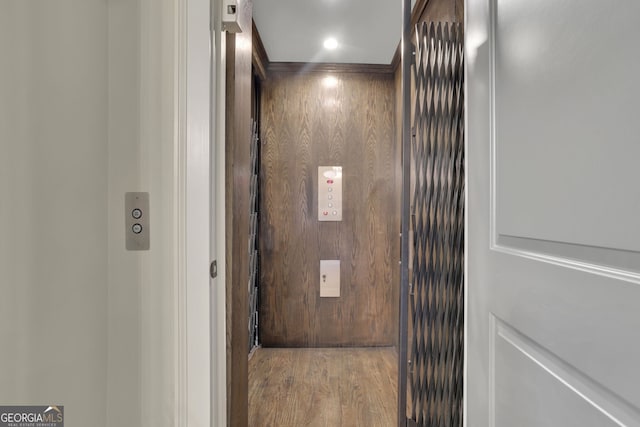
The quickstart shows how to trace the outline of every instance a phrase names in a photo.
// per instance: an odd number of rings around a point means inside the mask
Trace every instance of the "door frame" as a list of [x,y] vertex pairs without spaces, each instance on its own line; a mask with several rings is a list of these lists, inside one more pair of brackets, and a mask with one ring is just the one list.
[[[224,184],[224,84],[217,90],[224,79],[224,36],[220,29],[220,0],[176,0],[174,4],[174,91],[175,145],[174,207],[178,224],[174,251],[176,263],[174,332],[175,336],[174,366],[175,414],[174,425],[181,427],[194,427],[226,425],[226,348],[224,251],[225,245]],[[210,279],[209,266],[217,256],[218,276]]]

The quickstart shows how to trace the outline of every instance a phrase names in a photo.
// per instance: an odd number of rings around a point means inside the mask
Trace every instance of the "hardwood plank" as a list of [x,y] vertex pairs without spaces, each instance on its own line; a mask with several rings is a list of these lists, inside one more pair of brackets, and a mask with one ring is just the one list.
[[249,425],[253,427],[289,427],[307,426],[328,427],[355,426],[388,427],[396,423],[397,355],[395,349],[390,347],[372,348],[318,348],[312,349],[286,348],[259,348],[249,363]]

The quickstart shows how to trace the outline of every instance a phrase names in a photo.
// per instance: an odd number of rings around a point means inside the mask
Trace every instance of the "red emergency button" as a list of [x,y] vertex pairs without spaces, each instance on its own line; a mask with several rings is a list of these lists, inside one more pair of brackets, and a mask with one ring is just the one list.
[[331,179],[328,179],[327,182],[328,184],[332,184],[335,182]]
[[328,215],[328,211],[323,211],[323,215],[326,216]]

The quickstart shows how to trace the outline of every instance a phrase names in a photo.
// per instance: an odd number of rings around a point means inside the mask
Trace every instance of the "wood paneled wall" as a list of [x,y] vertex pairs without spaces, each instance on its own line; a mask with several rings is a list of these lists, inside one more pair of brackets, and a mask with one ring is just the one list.
[[[261,225],[261,289],[260,332],[264,346],[355,346],[396,345],[398,323],[399,249],[399,214],[397,173],[400,163],[396,148],[396,110],[394,74],[354,73],[332,73],[338,82],[334,88],[324,85],[325,73],[270,73],[262,88]],[[318,222],[317,217],[317,166],[343,166],[343,222]],[[319,265],[321,259],[341,259],[341,298],[319,298]]]

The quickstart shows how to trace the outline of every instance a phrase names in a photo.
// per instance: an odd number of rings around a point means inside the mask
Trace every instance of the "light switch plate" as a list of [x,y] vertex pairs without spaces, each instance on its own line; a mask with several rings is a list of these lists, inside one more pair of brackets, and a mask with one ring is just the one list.
[[150,246],[150,226],[149,203],[149,193],[145,192],[127,192],[125,195],[125,233],[126,249],[133,251],[149,250]]
[[340,260],[320,260],[320,297],[340,297]]
[[318,221],[342,221],[342,216],[343,199],[342,196],[342,166],[318,166]]

